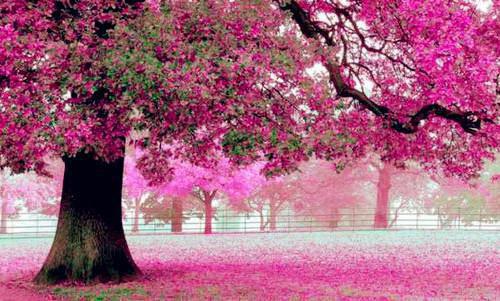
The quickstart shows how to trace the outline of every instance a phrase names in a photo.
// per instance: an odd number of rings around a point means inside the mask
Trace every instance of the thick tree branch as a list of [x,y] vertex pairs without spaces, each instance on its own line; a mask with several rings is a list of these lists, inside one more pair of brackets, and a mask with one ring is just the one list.
[[[410,115],[408,121],[400,121],[390,109],[375,102],[362,92],[349,86],[344,80],[341,75],[339,63],[330,61],[326,63],[326,67],[330,75],[330,80],[339,96],[352,98],[358,101],[362,106],[378,116],[383,118],[389,122],[391,128],[401,133],[409,134],[417,131],[421,121],[429,119],[432,114],[458,123],[466,132],[473,134],[480,130],[482,121],[494,122],[489,119],[481,120],[478,113],[470,112],[454,112],[438,104],[430,104],[424,106],[414,114]],[[315,39],[323,39],[326,46],[335,46],[336,44],[329,32],[311,19],[308,13],[294,0],[275,0],[283,11],[290,12],[294,21],[296,22],[305,37]]]

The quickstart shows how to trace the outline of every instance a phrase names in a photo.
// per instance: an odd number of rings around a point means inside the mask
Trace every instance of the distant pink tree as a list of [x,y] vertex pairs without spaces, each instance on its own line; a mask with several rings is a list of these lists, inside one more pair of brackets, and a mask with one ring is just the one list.
[[[386,228],[392,226],[396,221],[401,210],[418,200],[422,200],[430,194],[427,184],[431,181],[426,172],[410,165],[405,168],[397,168],[376,158],[368,158],[355,164],[351,164],[338,170],[334,163],[321,160],[313,160],[303,163],[300,167],[300,171],[285,177],[280,177],[266,182],[253,193],[247,200],[242,210],[251,209],[260,214],[260,229],[264,230],[269,223],[271,231],[276,229],[276,215],[287,201],[298,213],[311,216],[324,222],[328,221],[331,227],[336,227],[342,217],[340,209],[364,206],[375,196],[375,207],[373,227],[378,228]],[[392,214],[394,218],[390,219],[391,211],[391,201],[400,199],[399,204]],[[264,211],[269,208],[269,219],[265,222]]]
[[[412,201],[420,200],[429,194],[427,183],[431,182],[426,172],[409,164],[404,168],[398,168],[388,162],[383,162],[375,157],[369,157],[354,164],[350,164],[337,171],[333,163],[319,160],[308,162],[302,165],[295,187],[300,188],[301,196],[297,198],[295,206],[302,210],[308,211],[313,215],[322,216],[327,212],[333,217],[332,226],[336,226],[336,222],[340,219],[339,209],[366,205],[371,199],[370,195],[375,195],[375,207],[373,228],[389,228],[397,220],[400,210]],[[392,212],[393,218],[389,219],[391,212],[391,201],[397,199],[401,200],[397,208]]]
[[[376,201],[373,228],[386,228],[390,227],[396,222],[401,210],[412,202],[421,201],[429,197],[430,192],[428,185],[431,181],[429,173],[423,169],[410,162],[404,166],[396,167],[394,163],[389,162],[385,162],[375,157],[367,159],[367,166],[374,170],[374,177],[371,181],[376,187]],[[390,220],[392,202],[397,199],[400,200],[399,204],[394,210],[392,219]]]
[[49,185],[47,190],[45,192],[47,196],[41,204],[39,211],[41,213],[48,216],[59,216],[60,206],[60,198],[62,190],[63,185],[64,169],[64,165],[63,161],[58,158],[56,159],[47,160],[46,164],[47,168],[47,177],[41,178],[42,182],[45,181]]
[[202,205],[193,195],[189,194],[185,196],[178,196],[162,195],[158,193],[151,193],[153,194],[148,194],[142,203],[140,208],[143,215],[144,221],[147,224],[153,221],[158,221],[164,223],[171,223],[171,232],[178,233],[183,232],[183,224],[184,220],[188,219],[202,211],[203,207]]
[[[412,205],[418,210],[423,210],[434,214],[438,213],[440,219],[444,224],[459,217],[459,210],[468,211],[470,216],[475,214],[479,215],[479,207],[483,208],[484,212],[494,212],[500,198],[495,185],[495,174],[482,179],[478,178],[466,181],[456,177],[446,176],[442,174],[429,172],[414,164],[409,163],[403,168],[398,168],[388,162],[383,162],[378,159],[370,158],[368,162],[376,171],[376,180],[372,182],[377,186],[377,197],[374,221],[374,228],[385,228],[390,227],[396,222],[401,209]],[[392,202],[397,199],[401,200],[392,213],[393,219],[389,219]]]
[[203,204],[204,208],[205,224],[204,233],[208,234],[212,233],[213,201],[218,193],[228,196],[229,202],[240,202],[266,179],[260,173],[262,165],[257,163],[241,169],[238,169],[231,165],[228,159],[221,157],[213,169],[194,165],[190,163],[182,161],[175,161],[172,165],[174,169],[171,181],[160,186],[158,190],[162,194],[169,195],[175,197],[185,197],[190,194],[195,197]]
[[16,180],[21,179],[19,175],[15,176],[11,175],[9,170],[3,170],[0,174],[0,203],[1,207],[0,224],[0,233],[7,233],[7,219],[9,215],[13,214],[16,210],[14,206],[14,202],[18,195],[20,191],[17,189]]
[[424,209],[438,216],[440,227],[444,228],[451,226],[454,222],[469,225],[476,221],[486,222],[491,221],[497,221],[500,210],[500,186],[496,182],[495,175],[475,179],[477,180],[470,182],[465,182],[459,179],[433,176],[432,179],[439,187],[433,191],[433,195],[424,204]]
[[[153,219],[158,218],[164,221],[168,221],[172,224],[171,232],[182,232],[183,212],[183,204],[186,198],[183,193],[170,195],[164,195],[172,193],[169,189],[163,190],[156,186],[151,186],[149,181],[145,178],[137,167],[137,159],[141,157],[143,153],[139,148],[129,148],[125,157],[124,186],[124,194],[127,198],[126,202],[131,203],[134,211],[132,232],[139,232],[139,217],[142,210],[147,216],[146,221]],[[142,198],[146,195],[148,195],[144,204],[142,204]]]
[[263,198],[259,195],[257,190],[248,197],[243,202],[232,204],[232,209],[238,212],[242,212],[246,213],[255,212],[259,215],[259,230],[264,232],[269,222],[269,219],[266,219],[265,213],[266,207],[268,200]]
[[312,216],[316,220],[322,222],[327,222],[329,227],[336,228],[339,222],[342,217],[340,209],[350,208],[366,204],[368,196],[370,185],[369,181],[373,178],[373,174],[367,171],[366,166],[360,166],[354,165],[341,170],[337,171],[335,165],[330,162],[319,160],[314,160],[302,165],[295,184],[298,195],[294,203],[295,210],[304,214]]
[[137,149],[133,148],[129,148],[126,153],[124,165],[124,181],[123,185],[124,195],[127,199],[128,203],[132,203],[132,205],[134,212],[133,221],[132,232],[139,232],[139,217],[140,213],[141,199],[145,194],[153,192],[155,190],[149,184],[149,183],[143,176],[138,169],[136,165],[137,161],[137,157],[141,155],[141,151]]
[[52,179],[38,175],[33,172],[29,172],[21,174],[11,174],[10,170],[6,169],[0,172],[0,233],[7,233],[7,226],[6,224],[8,216],[17,213],[20,208],[16,208],[16,201],[22,201],[22,205],[29,211],[41,210],[44,206],[50,198],[54,198],[59,194],[58,187]]
[[[282,176],[268,179],[262,179],[251,194],[242,202],[232,204],[237,210],[244,211],[255,211],[259,216],[259,230],[264,231],[268,226],[271,231],[275,231],[277,227],[277,217],[282,209],[296,197],[296,192],[293,186],[295,179],[291,176]],[[266,217],[266,211],[268,212]]]

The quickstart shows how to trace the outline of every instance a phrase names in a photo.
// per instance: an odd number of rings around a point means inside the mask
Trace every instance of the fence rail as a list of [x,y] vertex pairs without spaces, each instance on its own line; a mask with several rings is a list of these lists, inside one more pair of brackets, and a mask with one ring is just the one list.
[[[244,233],[267,232],[307,232],[353,230],[376,230],[385,229],[392,230],[413,229],[417,230],[434,229],[495,230],[500,230],[500,212],[484,212],[480,211],[471,213],[460,210],[425,212],[398,212],[395,208],[391,208],[386,220],[386,225],[374,225],[375,208],[350,208],[339,210],[335,213],[326,214],[314,214],[296,213],[289,209],[283,210],[274,217],[265,212],[262,216],[258,213],[238,213],[228,210],[217,210],[215,215],[212,219],[212,233]],[[57,217],[46,216],[41,214],[25,213],[19,213],[14,217],[10,217],[0,223],[0,238],[35,237],[48,237],[54,235],[57,224]],[[168,220],[169,216],[157,214],[154,221],[146,223],[142,215],[137,220],[131,217],[133,213],[128,212],[123,221],[125,231],[128,235],[139,234],[166,234],[173,233],[171,223],[160,222],[161,219]],[[194,215],[182,221],[182,230],[174,233],[181,233],[192,234],[205,232],[205,218]]]

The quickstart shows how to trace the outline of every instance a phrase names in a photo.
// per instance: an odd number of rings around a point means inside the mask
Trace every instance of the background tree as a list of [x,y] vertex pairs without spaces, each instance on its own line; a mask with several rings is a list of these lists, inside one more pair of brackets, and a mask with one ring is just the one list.
[[203,212],[203,207],[195,198],[190,195],[180,197],[178,196],[174,197],[166,195],[161,196],[155,193],[153,193],[147,197],[141,206],[141,210],[144,216],[144,220],[146,224],[153,222],[157,223],[158,222],[164,224],[171,223],[171,231],[175,233],[179,233],[183,231],[183,222],[194,216],[197,216],[196,212]]
[[[375,174],[376,180],[374,182],[376,186],[376,202],[373,228],[380,228],[384,229],[392,226],[396,221],[402,209],[407,209],[411,206],[422,202],[432,194],[430,187],[431,179],[428,172],[409,162],[405,168],[399,168],[375,158],[369,160],[369,165],[375,169]],[[396,205],[395,203],[396,199],[400,202]],[[390,209],[394,209],[393,213]]]
[[14,203],[16,199],[23,196],[24,192],[19,190],[17,185],[16,180],[23,179],[21,174],[16,177],[11,175],[9,170],[3,170],[0,176],[0,203],[1,207],[0,222],[0,234],[4,234],[7,233],[7,219],[11,216],[16,213],[15,203]]
[[212,233],[212,218],[214,214],[213,202],[218,193],[225,195],[233,202],[241,201],[266,179],[260,173],[262,164],[254,164],[238,170],[227,158],[221,157],[214,168],[201,167],[182,161],[175,162],[174,169],[174,176],[169,182],[159,187],[161,194],[182,198],[191,195],[196,198],[202,203],[204,208],[205,224],[204,233],[208,234]]
[[294,182],[294,178],[292,175],[286,176],[277,177],[265,180],[264,178],[258,180],[250,179],[256,184],[253,192],[243,199],[237,200],[231,203],[232,207],[239,211],[253,211],[259,214],[259,230],[264,232],[267,226],[270,231],[276,231],[277,227],[277,218],[286,205],[292,203],[296,196],[296,192],[293,186]]
[[142,199],[148,194],[152,194],[155,190],[149,184],[149,182],[145,179],[136,166],[138,154],[140,155],[141,151],[131,147],[127,151],[124,166],[124,195],[128,200],[129,205],[133,208],[134,213],[133,218],[132,232],[139,232],[139,223]]
[[253,193],[248,197],[246,198],[244,202],[238,204],[234,204],[231,208],[238,212],[242,212],[246,213],[255,212],[259,215],[259,231],[265,231],[269,224],[269,218],[266,218],[267,200],[261,197],[258,193]]
[[440,227],[445,228],[452,227],[454,223],[458,225],[470,226],[474,223],[489,223],[498,221],[500,218],[497,213],[500,211],[500,199],[499,186],[496,182],[495,175],[498,170],[498,162],[489,164],[480,178],[472,182],[467,183],[456,179],[435,176],[431,178],[437,186],[433,192],[432,197],[427,199],[424,203],[424,210],[433,214],[437,214]]
[[51,199],[56,198],[59,194],[58,186],[53,179],[40,176],[33,172],[29,172],[20,174],[12,174],[10,170],[6,169],[0,172],[0,234],[7,233],[7,219],[16,215],[23,207],[29,212],[40,212],[45,208]]
[[[309,216],[313,219],[329,228],[336,228],[344,215],[346,210],[355,207],[360,207],[367,204],[373,191],[370,180],[373,178],[373,174],[368,170],[368,166],[364,164],[353,164],[340,170],[335,165],[330,162],[319,160],[314,160],[301,165],[300,171],[297,175],[293,185],[296,189],[298,195],[293,206],[298,213],[307,217]],[[353,223],[353,219],[349,222]]]

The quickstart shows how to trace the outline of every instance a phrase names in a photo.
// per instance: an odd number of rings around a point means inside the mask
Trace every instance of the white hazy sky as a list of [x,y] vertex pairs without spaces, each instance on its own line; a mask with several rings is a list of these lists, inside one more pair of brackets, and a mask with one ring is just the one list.
[[493,3],[493,1],[487,0],[476,0],[476,2],[480,10],[485,11],[489,10]]

